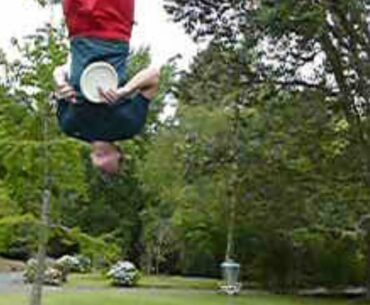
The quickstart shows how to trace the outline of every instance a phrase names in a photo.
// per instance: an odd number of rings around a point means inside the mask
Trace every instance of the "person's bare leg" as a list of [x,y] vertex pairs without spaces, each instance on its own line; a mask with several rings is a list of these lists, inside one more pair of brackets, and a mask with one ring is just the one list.
[[160,70],[158,68],[150,67],[139,72],[121,88],[117,90],[120,96],[125,96],[138,91],[142,93],[145,97],[149,99],[153,98],[156,90],[158,86],[160,74]]
[[139,72],[122,87],[116,90],[111,89],[105,92],[100,89],[100,93],[105,102],[110,103],[114,103],[120,99],[131,94],[136,92],[140,92],[143,96],[149,99],[153,98],[157,90],[159,81],[160,74],[160,70],[158,68],[150,67]]

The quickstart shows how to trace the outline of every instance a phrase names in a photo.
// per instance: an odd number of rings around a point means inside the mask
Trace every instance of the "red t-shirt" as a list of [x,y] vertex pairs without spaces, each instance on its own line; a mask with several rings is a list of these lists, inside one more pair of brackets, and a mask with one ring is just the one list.
[[63,0],[63,8],[66,19],[66,23],[71,37],[77,36],[88,37],[112,40],[119,40],[129,42],[131,37],[133,23],[134,23],[134,0]]

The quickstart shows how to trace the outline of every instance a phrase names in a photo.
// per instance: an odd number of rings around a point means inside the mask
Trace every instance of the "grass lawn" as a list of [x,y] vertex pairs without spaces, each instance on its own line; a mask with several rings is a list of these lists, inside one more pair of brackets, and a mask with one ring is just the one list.
[[[235,297],[230,297],[209,293],[190,291],[179,291],[147,289],[120,290],[108,289],[103,291],[88,292],[84,291],[68,292],[55,292],[46,294],[43,305],[138,305],[336,305],[353,304],[352,302],[343,300],[341,301],[298,298],[294,297],[276,296],[264,294],[252,294]],[[0,305],[27,305],[28,301],[26,296],[12,295],[0,295]]]
[[[335,300],[312,298],[302,298],[291,296],[280,296],[263,293],[254,292],[235,297],[229,297],[217,294],[216,291],[218,280],[208,279],[174,277],[156,276],[146,276],[141,279],[138,288],[128,289],[121,289],[110,287],[108,282],[102,274],[93,274],[82,275],[74,274],[69,276],[69,282],[64,286],[63,290],[58,289],[45,291],[43,305],[342,305],[349,304],[364,305],[369,303],[362,303],[345,300]],[[29,305],[29,294],[22,293],[8,293],[0,294],[0,305]]]
[[[217,289],[219,280],[215,279],[191,278],[180,277],[178,276],[145,276],[140,279],[139,284],[139,288],[158,288],[163,289],[167,288],[172,289],[192,289],[215,290]],[[109,282],[103,275],[98,273],[93,274],[88,274],[84,275],[76,274],[69,275],[68,280],[66,287],[71,288],[87,287],[102,288],[109,288]]]
[[184,289],[199,289],[212,290],[216,290],[219,285],[219,280],[215,279],[197,278],[186,278],[178,276],[144,276],[139,282],[139,286],[145,288],[161,288]]

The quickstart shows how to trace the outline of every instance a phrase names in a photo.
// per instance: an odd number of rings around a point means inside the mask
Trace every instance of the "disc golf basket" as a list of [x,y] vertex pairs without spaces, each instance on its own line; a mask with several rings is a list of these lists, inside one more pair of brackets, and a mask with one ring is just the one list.
[[228,295],[236,295],[240,293],[242,286],[241,282],[239,281],[240,273],[240,264],[237,263],[232,260],[227,260],[221,264],[222,273],[223,277],[223,281],[220,287],[220,291],[227,294]]

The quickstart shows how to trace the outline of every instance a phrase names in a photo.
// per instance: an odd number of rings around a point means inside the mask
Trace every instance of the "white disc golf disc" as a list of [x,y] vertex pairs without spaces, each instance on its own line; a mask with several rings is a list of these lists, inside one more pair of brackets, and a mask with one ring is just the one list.
[[97,103],[102,103],[103,101],[99,93],[99,87],[104,91],[111,89],[117,89],[118,85],[118,76],[116,71],[113,66],[108,63],[104,62],[95,62],[86,67],[82,74],[80,84],[82,93],[90,102]]

